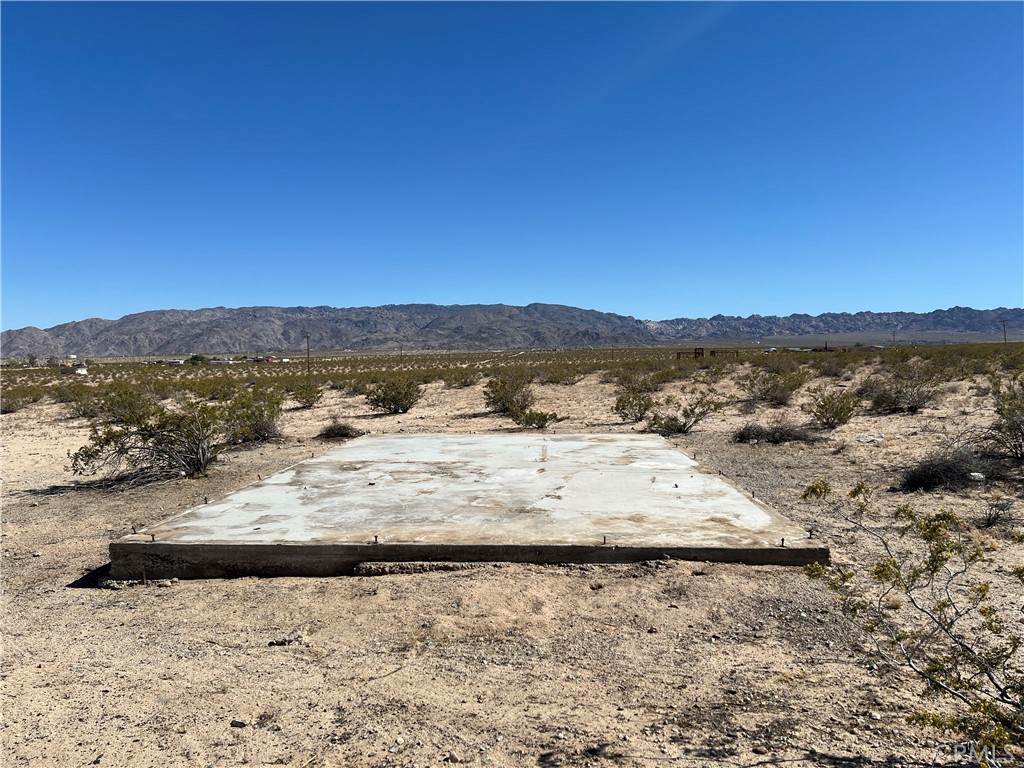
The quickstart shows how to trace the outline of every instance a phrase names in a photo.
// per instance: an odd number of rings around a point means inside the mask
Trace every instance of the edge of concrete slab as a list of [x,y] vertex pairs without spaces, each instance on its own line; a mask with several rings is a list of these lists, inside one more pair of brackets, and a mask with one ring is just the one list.
[[576,563],[603,564],[638,562],[666,558],[691,561],[703,561],[757,565],[803,565],[817,562],[830,563],[829,548],[822,546],[735,547],[674,547],[587,545],[553,545],[325,544],[182,544],[122,540],[110,543],[111,566],[110,579],[208,578],[292,576],[317,577],[349,575],[360,562],[506,562],[543,564]]

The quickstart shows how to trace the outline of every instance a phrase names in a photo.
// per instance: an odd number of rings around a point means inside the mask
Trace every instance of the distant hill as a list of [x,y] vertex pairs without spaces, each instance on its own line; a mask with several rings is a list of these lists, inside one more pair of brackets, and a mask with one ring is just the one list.
[[958,307],[921,314],[904,312],[773,316],[687,318],[653,321],[560,305],[532,304],[527,306],[414,304],[353,308],[313,307],[258,307],[152,311],[125,316],[117,320],[89,319],[42,329],[30,327],[0,333],[0,352],[5,358],[75,354],[92,357],[185,355],[195,353],[240,354],[304,349],[306,333],[313,349],[385,349],[403,347],[426,349],[503,349],[605,346],[640,346],[690,340],[747,340],[859,334],[914,334],[952,341],[981,337],[1001,340],[1004,320],[1011,337],[1019,339],[1024,331],[1024,309],[978,310]]

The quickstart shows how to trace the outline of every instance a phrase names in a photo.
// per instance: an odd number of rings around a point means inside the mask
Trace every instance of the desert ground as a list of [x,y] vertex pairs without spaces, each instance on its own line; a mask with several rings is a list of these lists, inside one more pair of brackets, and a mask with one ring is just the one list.
[[[906,720],[923,705],[945,712],[950,704],[926,696],[922,682],[905,669],[884,664],[872,651],[874,645],[841,614],[836,596],[800,569],[661,560],[637,564],[544,566],[489,564],[462,570],[322,578],[195,580],[100,586],[110,540],[246,485],[338,444],[316,436],[333,416],[371,433],[507,433],[520,428],[484,408],[483,382],[455,389],[435,380],[408,414],[372,413],[364,397],[330,389],[314,408],[285,410],[279,440],[224,452],[205,475],[120,490],[76,487],[67,456],[88,441],[89,421],[71,416],[68,405],[44,400],[2,416],[3,765],[14,766],[196,767],[219,766],[559,766],[756,765],[903,766],[956,763],[943,748],[951,738]],[[865,409],[814,443],[735,443],[731,436],[745,423],[784,416],[803,424],[807,385],[787,407],[731,405],[670,442],[829,544],[835,562],[862,566],[880,553],[828,506],[800,500],[802,489],[822,477],[844,493],[862,480],[874,488],[879,521],[904,502],[924,511],[946,508],[978,521],[994,498],[1020,497],[1020,484],[982,482],[959,492],[891,493],[901,467],[945,445],[952,435],[995,418],[982,374],[944,382],[936,400],[917,413],[881,415]],[[573,385],[534,384],[538,408],[563,416],[548,433],[621,433],[642,428],[612,414],[616,388],[594,372]],[[1024,559],[1024,544],[1006,526],[978,529],[988,553],[982,569],[1008,596],[1007,619],[1016,634],[1024,633],[1024,614],[1005,573]],[[869,371],[867,365],[829,386],[851,387]],[[715,385],[737,395],[734,373]],[[1021,764],[1019,752],[1002,765]],[[674,381],[661,394],[681,391]]]

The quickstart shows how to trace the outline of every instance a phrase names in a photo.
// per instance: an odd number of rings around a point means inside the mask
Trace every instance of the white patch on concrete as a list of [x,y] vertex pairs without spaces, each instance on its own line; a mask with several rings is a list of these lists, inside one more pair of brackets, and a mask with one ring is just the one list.
[[778,547],[783,537],[799,547],[807,533],[754,501],[718,477],[702,474],[696,462],[656,435],[546,435],[533,433],[509,435],[432,435],[366,436],[310,459],[216,502],[197,507],[126,540],[190,544],[365,543],[398,544],[606,544],[619,546]]

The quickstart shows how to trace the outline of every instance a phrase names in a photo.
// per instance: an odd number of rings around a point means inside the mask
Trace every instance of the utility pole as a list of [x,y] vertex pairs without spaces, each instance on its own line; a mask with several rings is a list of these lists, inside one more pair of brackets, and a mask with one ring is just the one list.
[[306,342],[307,362],[307,378],[309,378],[311,370],[310,369],[310,334],[306,332],[305,337]]
[[1008,344],[1007,343],[1006,321],[1004,318],[1001,322],[1002,322],[1004,339],[1004,345]]
[[894,329],[892,332],[892,346],[895,347],[896,343],[897,331]]

